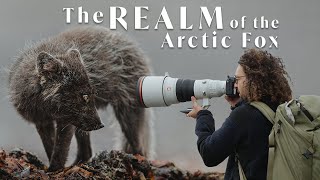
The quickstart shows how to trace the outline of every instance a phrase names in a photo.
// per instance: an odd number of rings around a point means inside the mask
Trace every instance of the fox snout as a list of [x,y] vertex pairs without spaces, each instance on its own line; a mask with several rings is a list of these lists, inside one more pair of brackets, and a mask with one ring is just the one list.
[[81,120],[79,125],[78,128],[84,131],[91,131],[100,129],[104,127],[105,126],[101,121],[99,116],[94,117],[96,118],[84,118],[82,121]]
[[101,121],[100,123],[94,124],[83,123],[79,126],[77,127],[81,130],[86,131],[91,131],[100,129],[104,127],[105,126]]
[[98,125],[94,126],[92,130],[97,130],[103,128],[105,126],[102,122]]

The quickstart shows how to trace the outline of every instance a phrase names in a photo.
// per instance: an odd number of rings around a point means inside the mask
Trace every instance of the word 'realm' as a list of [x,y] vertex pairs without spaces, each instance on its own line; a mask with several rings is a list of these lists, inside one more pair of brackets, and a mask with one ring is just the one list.
[[[77,23],[82,24],[82,23],[87,24],[89,23],[89,16],[95,23],[99,24],[104,21],[104,15],[102,11],[97,11],[90,15],[87,11],[83,10],[83,7],[78,7],[75,11],[75,8],[69,8],[63,8],[63,12],[65,12],[66,18],[66,23],[71,23],[71,15],[72,17],[76,16]],[[200,7],[200,16],[198,29],[204,28],[202,24],[204,20],[209,28],[210,28],[215,16],[216,29],[223,30],[222,8],[218,6],[213,9],[213,11],[211,15],[207,7]],[[117,29],[118,22],[125,30],[128,30],[128,24],[126,20],[127,12],[126,8],[117,6],[109,6],[109,29]],[[149,11],[149,6],[135,6],[134,11],[134,29],[139,30],[146,30],[150,29],[150,25],[148,23],[148,19],[147,15],[143,15],[147,12],[141,12],[144,11]],[[165,6],[163,6],[161,11],[159,17],[155,23],[153,29],[158,29],[159,23],[163,23],[167,30],[174,29],[172,22],[168,13]],[[180,7],[180,30],[189,30],[193,29],[193,25],[187,25],[187,7]]]

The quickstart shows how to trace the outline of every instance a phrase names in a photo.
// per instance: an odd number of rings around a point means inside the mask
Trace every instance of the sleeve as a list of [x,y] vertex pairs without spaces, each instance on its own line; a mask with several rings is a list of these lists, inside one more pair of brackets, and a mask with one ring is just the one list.
[[215,123],[212,115],[210,111],[206,110],[202,110],[198,112],[197,116],[197,120],[196,124],[195,133],[198,137],[197,144],[198,150],[206,166],[210,167],[215,166],[219,164],[231,154],[235,149],[241,138],[245,132],[245,130],[239,126],[243,123],[238,123],[237,119],[242,118],[237,111],[238,108],[231,112],[230,116],[226,119],[221,128],[215,131]]

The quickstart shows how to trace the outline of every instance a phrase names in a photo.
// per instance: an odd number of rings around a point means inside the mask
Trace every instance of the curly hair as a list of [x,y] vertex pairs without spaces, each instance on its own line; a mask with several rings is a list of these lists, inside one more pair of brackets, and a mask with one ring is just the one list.
[[285,70],[285,67],[281,58],[272,56],[271,54],[266,51],[259,50],[255,49],[247,49],[238,62],[243,68],[244,72],[246,75],[246,82],[244,86],[248,93],[245,99],[249,102],[256,101],[260,101],[264,98],[268,98],[273,102],[283,103],[292,99],[292,91],[287,80],[291,80],[288,74]]

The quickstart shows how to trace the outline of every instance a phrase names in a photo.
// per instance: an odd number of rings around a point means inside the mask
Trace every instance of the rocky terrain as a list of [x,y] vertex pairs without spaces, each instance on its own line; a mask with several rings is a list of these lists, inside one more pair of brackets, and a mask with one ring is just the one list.
[[177,168],[172,162],[166,161],[150,161],[139,155],[126,154],[120,151],[112,151],[110,152],[104,151],[97,155],[88,163],[68,167],[56,172],[46,172],[47,167],[34,155],[21,149],[15,149],[8,153],[3,150],[0,150],[0,179],[66,179],[70,180],[81,179],[92,179],[101,180],[99,179],[122,180],[126,179],[133,180],[143,180],[147,179],[154,180],[163,180],[167,179],[172,180],[222,180],[224,175],[223,173],[211,172],[213,173],[204,173],[200,171],[191,172]]

